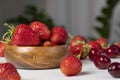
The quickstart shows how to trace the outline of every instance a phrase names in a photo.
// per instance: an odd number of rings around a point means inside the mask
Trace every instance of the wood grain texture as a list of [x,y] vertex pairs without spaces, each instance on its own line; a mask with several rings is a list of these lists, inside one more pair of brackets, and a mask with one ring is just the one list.
[[7,45],[5,51],[5,57],[7,61],[13,63],[11,64],[15,65],[16,68],[29,69],[45,69],[58,68],[61,61],[64,57],[68,55],[68,50],[66,46],[66,45],[57,46],[45,47],[36,46],[36,47],[20,46],[13,46]]

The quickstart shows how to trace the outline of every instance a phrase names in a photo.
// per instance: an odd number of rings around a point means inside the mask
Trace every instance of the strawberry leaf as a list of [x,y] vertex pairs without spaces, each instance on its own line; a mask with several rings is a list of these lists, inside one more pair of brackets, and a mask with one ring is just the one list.
[[14,32],[15,28],[15,26],[14,25],[5,23],[4,26],[8,27],[9,28],[7,32],[3,34],[3,35],[2,39],[7,43],[9,43]]

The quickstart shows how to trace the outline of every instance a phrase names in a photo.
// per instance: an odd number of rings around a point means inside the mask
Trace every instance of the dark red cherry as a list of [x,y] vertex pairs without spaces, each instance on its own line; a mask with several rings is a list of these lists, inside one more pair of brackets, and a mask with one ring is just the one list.
[[120,78],[120,63],[116,62],[114,62],[110,64],[108,68],[108,71],[113,77]]
[[116,45],[112,45],[104,51],[106,55],[110,57],[111,58],[116,58],[120,52],[120,48]]
[[91,48],[89,52],[89,56],[88,54],[90,60],[91,60],[92,62],[95,57],[100,57],[98,56],[102,54],[98,51],[99,50],[95,48]]
[[120,55],[120,47],[116,45],[111,45],[110,48],[113,48],[118,55]]
[[99,55],[99,57],[98,58],[94,58],[94,63],[97,68],[102,69],[107,69],[111,62],[110,58],[108,56],[104,55]]

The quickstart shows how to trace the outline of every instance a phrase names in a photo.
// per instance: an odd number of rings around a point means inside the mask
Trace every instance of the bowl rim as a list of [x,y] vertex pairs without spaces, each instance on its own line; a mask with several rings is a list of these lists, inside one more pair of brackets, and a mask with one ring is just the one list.
[[49,46],[23,46],[13,45],[8,44],[5,46],[16,47],[27,47],[25,48],[29,47],[33,48],[31,47],[35,48],[36,47],[36,48],[41,47],[41,48],[46,47],[44,48],[56,47],[60,47],[64,46],[67,47],[67,45],[66,44],[62,45]]

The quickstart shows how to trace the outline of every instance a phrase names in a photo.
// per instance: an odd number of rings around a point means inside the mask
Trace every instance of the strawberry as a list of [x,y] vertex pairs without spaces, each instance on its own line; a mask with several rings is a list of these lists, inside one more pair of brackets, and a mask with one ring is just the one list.
[[92,48],[96,48],[97,49],[101,52],[105,51],[104,50],[99,43],[95,42],[97,41],[90,40],[87,44],[90,49]]
[[49,40],[51,33],[51,32],[45,24],[38,21],[35,21],[31,23],[30,26],[34,32],[35,31],[38,35],[39,33],[39,37],[41,41]]
[[17,69],[14,67],[15,66],[10,63],[3,63],[1,64],[0,65],[0,80],[21,80],[21,78],[18,72],[17,73]]
[[45,41],[43,45],[44,46],[46,47],[51,46],[56,46],[58,44],[55,44],[50,41]]
[[56,27],[52,28],[52,34],[50,39],[51,41],[52,42],[56,44],[61,45],[66,43],[68,38],[68,35],[66,31],[63,27],[59,26],[54,26]]
[[120,47],[120,41],[115,44]]
[[79,35],[77,35],[73,37],[70,42],[70,47],[80,44],[85,44],[86,40],[83,36]]
[[60,66],[60,68],[61,72],[67,76],[72,76],[76,75],[81,72],[82,68],[82,64],[80,60],[74,56],[71,55],[66,57],[61,61]]
[[4,51],[6,46],[6,42],[2,41],[0,41],[0,57],[4,57]]
[[78,44],[80,45],[77,45],[70,47],[69,52],[70,50],[70,54],[75,55],[80,54],[78,53],[82,52],[83,46],[83,44]]
[[80,61],[81,60],[85,59],[88,55],[89,48],[82,44],[78,44],[78,45],[73,46],[69,48],[70,55],[80,56],[79,57]]
[[10,42],[11,45],[26,46],[35,46],[40,44],[40,40],[36,33],[27,25],[25,24],[21,24],[17,26],[14,32]]
[[108,43],[106,39],[101,37],[102,38],[99,38],[95,41],[98,43],[103,47],[101,48],[107,48]]

